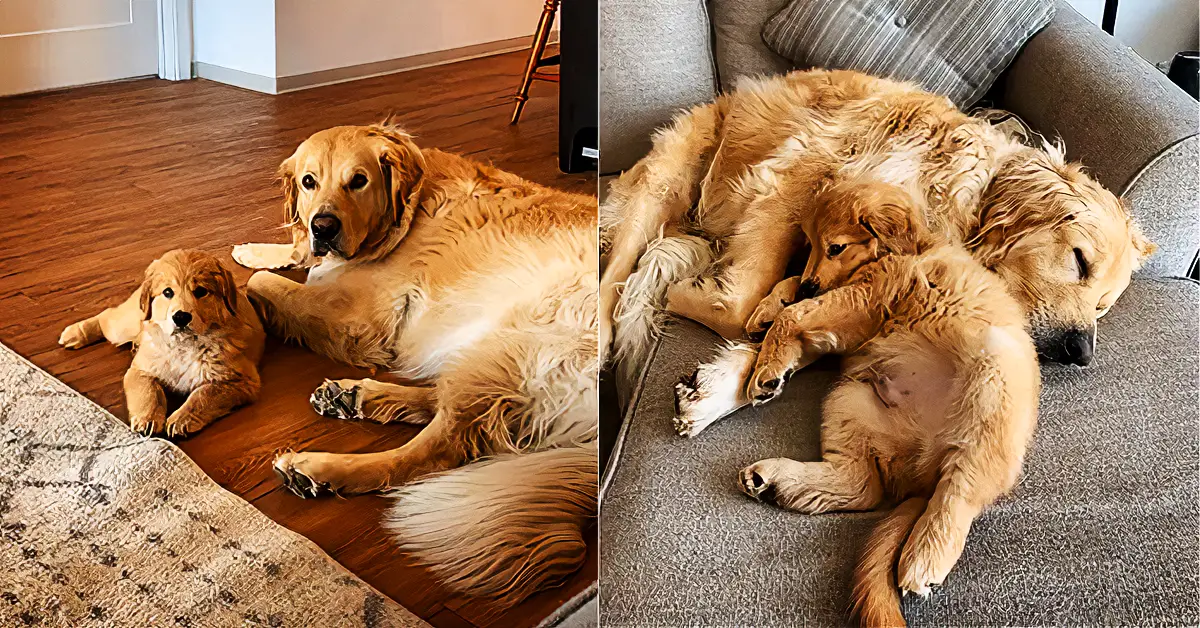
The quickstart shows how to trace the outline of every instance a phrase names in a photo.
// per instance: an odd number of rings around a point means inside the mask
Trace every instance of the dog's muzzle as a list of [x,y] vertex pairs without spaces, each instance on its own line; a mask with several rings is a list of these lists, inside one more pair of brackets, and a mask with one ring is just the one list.
[[1070,329],[1045,342],[1038,342],[1037,352],[1047,360],[1064,364],[1072,364],[1080,366],[1086,366],[1090,364],[1094,356],[1095,340],[1095,334],[1093,330]]
[[335,241],[341,232],[341,220],[332,214],[321,213],[313,217],[310,226],[313,241],[312,246],[314,255],[319,257],[336,251]]

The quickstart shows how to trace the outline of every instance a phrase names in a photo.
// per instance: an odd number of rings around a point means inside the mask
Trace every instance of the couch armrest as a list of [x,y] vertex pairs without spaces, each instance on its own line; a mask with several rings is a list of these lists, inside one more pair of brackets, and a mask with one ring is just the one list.
[[1196,167],[1196,142],[1200,105],[1146,61],[1080,15],[1064,2],[1060,2],[1054,21],[1028,42],[1009,69],[1002,104],[1048,137],[1061,136],[1070,159],[1082,162],[1100,183],[1129,200],[1133,214],[1160,251],[1144,266],[1143,275],[1185,275],[1200,245]]
[[1197,132],[1198,104],[1154,67],[1080,15],[1066,3],[1061,1],[1053,21],[1026,44],[1009,69],[1004,94],[1004,107],[1022,117],[1029,125],[1048,136],[1062,136],[1070,159],[1082,161],[1097,180],[1114,192],[1122,191],[1137,173],[1165,148]]
[[600,7],[600,94],[600,173],[612,173],[628,168],[649,151],[651,132],[669,121],[678,111],[716,98],[716,82],[711,46],[711,35],[705,0],[605,0]]

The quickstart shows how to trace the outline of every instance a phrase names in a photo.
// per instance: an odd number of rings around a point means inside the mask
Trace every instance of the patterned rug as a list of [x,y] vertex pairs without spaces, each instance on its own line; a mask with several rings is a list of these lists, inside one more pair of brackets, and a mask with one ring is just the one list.
[[0,345],[0,626],[326,626],[423,627],[427,624],[339,566],[308,540],[276,524],[241,499],[221,489],[172,443],[135,435],[109,413]]

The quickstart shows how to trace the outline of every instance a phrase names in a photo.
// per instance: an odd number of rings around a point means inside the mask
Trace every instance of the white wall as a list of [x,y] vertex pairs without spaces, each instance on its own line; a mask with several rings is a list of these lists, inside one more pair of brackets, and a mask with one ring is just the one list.
[[276,0],[276,76],[283,77],[400,58],[532,35],[543,6],[543,0],[342,0],[335,2],[324,0]]
[[[276,0],[194,0],[192,8],[193,40],[193,57],[194,61],[266,77],[276,77]],[[328,2],[331,7],[338,3]]]
[[[1115,25],[1115,36],[1126,45],[1131,47],[1142,57],[1153,63],[1170,60],[1176,52],[1200,48],[1200,4],[1195,0],[1123,0],[1119,2]],[[1101,24],[1105,0],[1067,0],[1075,9],[1097,25]]]

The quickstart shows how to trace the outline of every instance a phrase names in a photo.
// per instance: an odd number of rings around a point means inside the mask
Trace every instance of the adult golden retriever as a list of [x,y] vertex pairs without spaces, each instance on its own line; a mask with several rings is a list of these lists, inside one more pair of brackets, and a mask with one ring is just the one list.
[[[947,100],[908,84],[848,71],[814,70],[743,82],[737,90],[682,114],[655,135],[652,151],[614,183],[601,211],[602,236],[608,252],[600,287],[600,341],[602,357],[612,352],[628,368],[638,368],[656,332],[656,316],[664,309],[695,319],[730,339],[741,337],[755,309],[784,276],[789,259],[810,247],[798,226],[820,186],[812,185],[830,169],[862,167],[886,183],[917,187],[925,194],[931,231],[964,245],[986,268],[1000,275],[1024,310],[1040,355],[1052,360],[1086,365],[1093,355],[1096,321],[1126,289],[1134,266],[1153,250],[1118,199],[1064,158],[1058,147],[1029,148],[982,121],[962,113]],[[811,281],[804,297],[822,288]]]
[[280,167],[291,245],[243,244],[233,251],[237,262],[256,269],[311,264],[306,284],[268,272],[254,273],[248,287],[270,333],[295,340],[339,362],[390,371],[419,384],[405,386],[369,380],[329,382],[313,394],[313,408],[332,417],[427,424],[413,440],[398,449],[371,454],[282,453],[273,464],[288,488],[301,495],[362,493],[402,486],[386,523],[403,545],[451,584],[507,606],[575,571],[586,557],[581,528],[595,515],[597,480],[597,243],[595,198],[549,189],[463,157],[417,146],[399,127],[384,125],[330,128],[307,139]]

